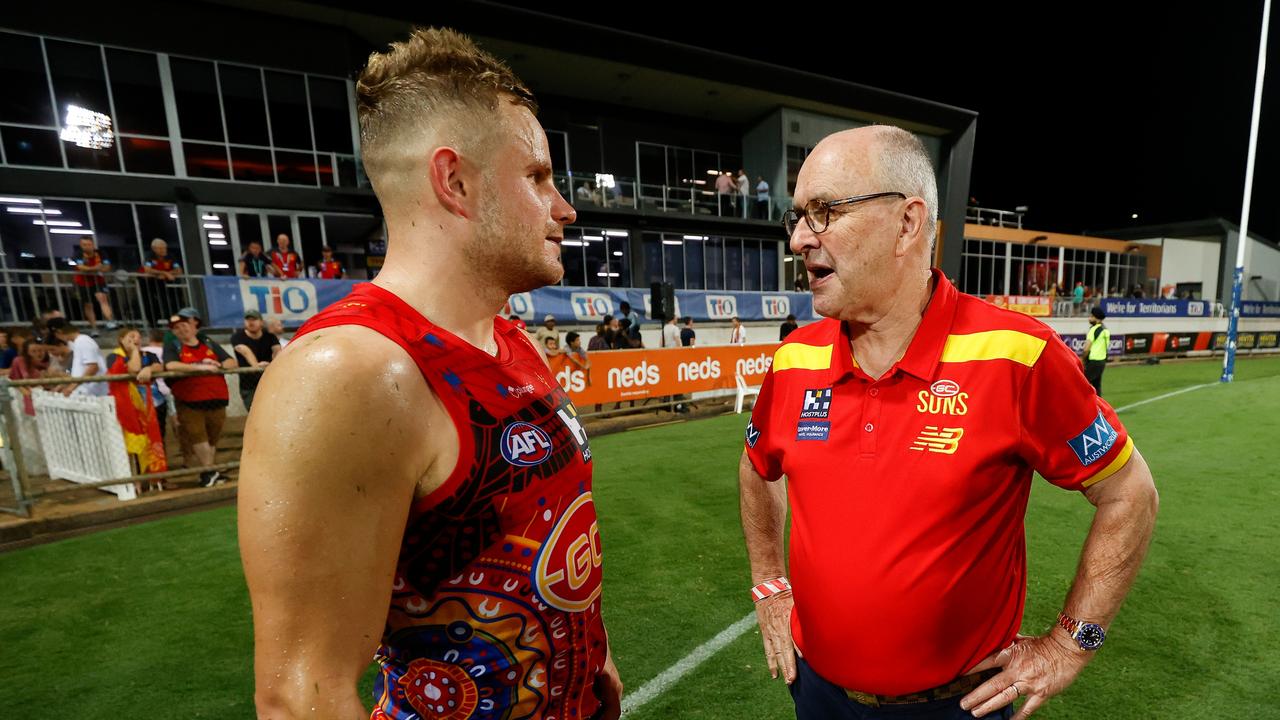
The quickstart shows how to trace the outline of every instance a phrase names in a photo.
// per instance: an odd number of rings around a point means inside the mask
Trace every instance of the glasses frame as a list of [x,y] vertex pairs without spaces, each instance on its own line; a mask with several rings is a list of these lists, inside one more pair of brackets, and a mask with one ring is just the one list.
[[[781,223],[789,238],[799,225],[799,220],[803,218],[806,224],[815,235],[823,233],[830,227],[830,209],[837,206],[854,204],[884,197],[895,197],[906,200],[908,196],[902,192],[892,191],[853,196],[830,201],[814,199],[808,202],[800,211],[793,208],[783,211]],[[820,212],[824,219],[821,229],[815,227],[814,216]]]

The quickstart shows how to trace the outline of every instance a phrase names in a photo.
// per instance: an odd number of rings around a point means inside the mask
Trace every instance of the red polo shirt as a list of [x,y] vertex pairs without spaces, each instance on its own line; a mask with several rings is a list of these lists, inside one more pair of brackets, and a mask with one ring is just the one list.
[[1080,490],[1115,473],[1128,461],[1134,447],[1111,407],[1096,395],[1084,377],[1077,357],[1041,322],[962,294],[935,270],[936,287],[916,334],[903,357],[878,381],[856,366],[845,324],[830,318],[794,331],[775,354],[748,427],[747,452],[757,472],[770,481],[786,474],[792,515],[789,575],[794,590],[793,634],[806,659],[820,675],[846,688],[881,694],[906,694],[941,685],[963,674],[985,656],[1011,642],[1022,621],[1026,571],[1023,521],[1033,470],[1062,488]]

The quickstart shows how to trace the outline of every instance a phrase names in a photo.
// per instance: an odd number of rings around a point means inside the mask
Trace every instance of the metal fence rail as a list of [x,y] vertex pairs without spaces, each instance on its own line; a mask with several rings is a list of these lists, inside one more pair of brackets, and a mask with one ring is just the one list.
[[181,276],[172,281],[121,271],[90,276],[72,271],[2,269],[0,273],[0,323],[22,325],[30,323],[44,313],[56,310],[78,325],[90,323],[90,311],[99,326],[109,323],[104,307],[110,310],[113,322],[146,327],[163,325],[180,307],[193,306],[204,312],[203,278],[196,276]]

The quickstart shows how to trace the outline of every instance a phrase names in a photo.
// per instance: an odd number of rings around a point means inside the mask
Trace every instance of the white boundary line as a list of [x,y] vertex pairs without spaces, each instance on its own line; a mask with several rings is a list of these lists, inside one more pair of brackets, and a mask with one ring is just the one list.
[[621,709],[624,714],[636,709],[659,696],[717,652],[757,625],[757,614],[753,611],[740,620],[734,623],[706,642],[696,648],[683,658],[641,686],[636,692],[627,694],[623,699]]
[[[757,625],[757,614],[753,611],[743,618],[729,626],[643,685],[636,691],[625,696],[621,704],[621,712],[626,714],[642,706],[661,695],[720,650]],[[1143,405],[1219,384],[1214,382],[1192,386],[1133,403],[1116,409],[1117,414]]]

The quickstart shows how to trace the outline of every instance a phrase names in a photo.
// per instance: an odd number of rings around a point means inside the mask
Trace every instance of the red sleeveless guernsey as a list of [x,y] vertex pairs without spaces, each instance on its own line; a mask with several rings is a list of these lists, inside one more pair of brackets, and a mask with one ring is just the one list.
[[435,326],[392,293],[367,282],[304,324],[295,338],[326,327],[360,324],[398,343],[414,359],[427,382],[447,410],[458,433],[460,460],[445,484],[412,506],[398,560],[386,628],[376,658],[382,669],[375,683],[373,720],[407,720],[411,718],[588,720],[599,707],[591,687],[606,658],[606,638],[600,612],[601,548],[591,487],[591,451],[574,407],[522,330],[503,318],[495,318],[496,358]]

